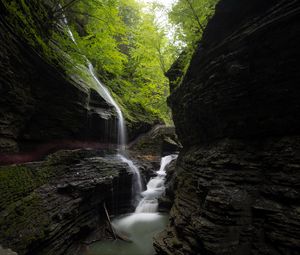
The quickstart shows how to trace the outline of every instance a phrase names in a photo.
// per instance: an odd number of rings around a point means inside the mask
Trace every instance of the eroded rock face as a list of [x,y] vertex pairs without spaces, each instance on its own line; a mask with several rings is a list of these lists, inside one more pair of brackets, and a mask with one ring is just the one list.
[[50,141],[62,139],[71,139],[94,140],[105,142],[116,142],[116,133],[115,127],[116,117],[112,106],[107,103],[98,93],[87,85],[79,81],[77,83],[69,79],[64,73],[51,65],[34,51],[20,38],[14,33],[13,28],[6,22],[4,11],[1,7],[0,28],[0,69],[1,69],[0,80],[0,153],[7,152],[16,152],[24,149],[35,143],[39,144]]
[[131,182],[132,176],[127,165],[119,161],[113,155],[99,156],[99,151],[90,151],[79,150],[75,151],[60,151],[49,156],[45,161],[25,164],[0,167],[0,185],[1,189],[0,206],[0,243],[4,246],[12,249],[20,254],[74,254],[79,245],[92,231],[98,229],[98,238],[108,238],[107,227],[107,221],[103,206],[104,201],[110,213],[121,213],[127,210],[130,205],[131,193]]
[[262,254],[275,255],[284,254],[295,255],[300,253],[300,216],[299,211],[300,189],[299,119],[300,113],[299,101],[300,91],[298,85],[300,81],[299,58],[300,33],[299,26],[300,8],[299,1],[253,1],[223,0],[218,4],[215,16],[208,24],[201,43],[193,58],[189,69],[181,85],[173,93],[170,99],[177,133],[184,147],[177,160],[175,196],[168,228],[155,238],[155,247],[158,254],[187,255],[246,255]]
[[218,4],[215,16],[208,25],[203,40],[195,53],[183,82],[179,88],[172,94],[169,101],[172,107],[177,134],[184,145],[198,144],[228,137],[234,138],[276,136],[299,133],[300,121],[298,117],[300,113],[299,88],[298,84],[299,80],[299,8],[298,1],[247,1],[223,0]]
[[243,141],[226,139],[214,144],[200,147],[196,146],[182,153],[178,161],[174,204],[171,210],[170,226],[156,238],[156,246],[160,254],[239,254],[243,255],[252,254],[299,254],[300,228],[300,216],[298,210],[298,203],[300,194],[299,179],[300,157],[299,152],[300,136],[277,139],[270,139],[263,142]]

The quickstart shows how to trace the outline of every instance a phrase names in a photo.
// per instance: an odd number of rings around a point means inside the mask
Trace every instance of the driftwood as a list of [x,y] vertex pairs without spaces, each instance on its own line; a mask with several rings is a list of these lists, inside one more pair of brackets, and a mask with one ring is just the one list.
[[103,205],[106,215],[110,228],[110,229],[113,234],[115,241],[117,238],[117,236],[115,231],[112,225],[110,217],[108,213],[107,206],[106,208],[106,204],[104,201]]
[[129,238],[122,234],[118,233],[117,232],[114,228],[111,222],[111,221],[106,205],[105,201],[103,204],[103,205],[105,212],[109,225],[111,231],[115,240],[119,239],[120,240],[128,242],[132,242]]

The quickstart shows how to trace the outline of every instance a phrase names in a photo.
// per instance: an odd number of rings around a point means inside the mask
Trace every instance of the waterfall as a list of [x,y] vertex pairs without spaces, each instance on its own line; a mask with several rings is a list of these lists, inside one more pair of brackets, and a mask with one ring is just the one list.
[[127,164],[134,174],[133,175],[133,183],[132,188],[133,204],[135,207],[138,203],[140,199],[140,195],[142,192],[142,182],[140,173],[138,167],[134,165],[134,163],[123,155],[121,154],[116,155],[125,163]]
[[[99,87],[101,96],[109,103],[114,107],[118,118],[118,138],[119,154],[116,155],[120,160],[128,165],[133,174],[133,183],[132,190],[133,204],[136,205],[139,201],[140,195],[142,191],[142,182],[139,170],[134,164],[131,160],[126,157],[126,135],[127,137],[126,127],[123,115],[121,109],[111,95],[109,91],[102,83],[97,77],[94,71],[94,68],[92,64],[85,55],[84,57],[87,62],[88,68],[91,75]],[[77,44],[73,34],[68,25],[67,17],[63,14],[63,22],[67,29],[69,35],[72,41]]]
[[[100,93],[103,98],[114,107],[117,114],[118,120],[118,144],[120,147],[121,151],[125,150],[126,142],[126,128],[124,118],[122,112],[120,108],[111,95],[109,91],[102,83],[97,77],[94,71],[94,68],[92,64],[88,59],[86,56],[82,56],[86,59],[89,71],[91,75],[99,87],[100,89]],[[71,30],[68,25],[68,21],[65,15],[63,15],[63,22],[67,29],[67,31],[72,41],[77,45],[75,38]]]
[[125,150],[126,142],[126,131],[124,118],[121,110],[117,104],[112,97],[109,91],[100,81],[95,74],[93,66],[89,60],[87,60],[90,73],[91,74],[93,78],[101,89],[102,93],[101,94],[106,101],[112,105],[115,109],[117,114],[118,120],[118,144],[120,147],[121,151],[123,151]]
[[165,184],[164,186],[166,173],[165,168],[178,156],[176,155],[169,155],[167,156],[166,156],[161,159],[160,168],[156,173],[156,177],[152,178],[147,184],[147,188],[146,191],[142,192],[141,194],[143,198],[139,203],[135,211],[137,213],[153,213],[157,212],[158,208],[158,198],[159,198],[164,194],[165,190]]

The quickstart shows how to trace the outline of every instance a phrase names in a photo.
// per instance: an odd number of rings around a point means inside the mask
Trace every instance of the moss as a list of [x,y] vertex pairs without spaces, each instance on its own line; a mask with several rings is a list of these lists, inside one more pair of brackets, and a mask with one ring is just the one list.
[[[47,62],[63,73],[68,80],[75,86],[88,90],[93,89],[99,92],[99,86],[90,73],[87,67],[87,61],[78,48],[69,37],[68,31],[58,28],[57,24],[50,11],[57,2],[53,1],[47,1],[52,7],[46,5],[45,1],[13,0],[4,2],[5,7],[8,11],[7,20],[17,34],[22,38]],[[106,74],[100,77],[103,82],[110,90],[112,95],[120,107],[128,124],[128,128],[132,130],[142,123],[153,125],[159,122],[162,123],[171,124],[171,115],[165,101],[150,105],[151,101],[139,92],[139,85],[132,81],[128,81],[126,77],[112,76]],[[75,39],[78,36],[75,30],[74,32]]]
[[38,168],[34,169],[29,166],[31,165],[14,165],[8,166],[0,167],[0,191],[1,189],[0,198],[0,210],[4,209],[9,204],[30,193],[30,192],[44,183],[50,178],[51,174],[50,172],[43,168]]
[[66,151],[62,150],[50,155],[44,162],[23,164],[17,165],[12,165],[4,166],[0,167],[0,211],[21,198],[27,195],[35,189],[41,186],[46,183],[52,178],[60,175],[64,173],[67,169],[68,164],[76,163],[81,158],[83,153],[87,153],[89,152],[75,151]]
[[[0,167],[0,240],[6,241],[5,245],[16,248],[17,252],[27,251],[29,244],[31,248],[38,242],[44,239],[50,230],[51,217],[47,214],[47,205],[42,196],[42,192],[38,191],[38,188],[45,184],[50,182],[53,178],[57,178],[68,171],[72,165],[86,157],[90,157],[95,156],[97,152],[93,151],[88,151],[78,150],[74,151],[68,150],[62,150],[48,156],[45,161],[25,164],[4,166]],[[113,168],[110,175],[114,174],[115,169]],[[101,171],[101,166],[98,167]]]
[[24,39],[32,46],[37,49],[46,54],[50,54],[50,50],[45,40],[48,29],[45,28],[48,26],[49,14],[46,7],[39,1],[14,0],[15,1],[5,1],[3,2],[9,14],[7,18],[10,24],[13,28],[16,33]]
[[[45,209],[42,198],[36,193],[31,193],[30,195],[24,198],[17,203],[10,205],[5,211],[5,215],[1,215],[0,220],[1,231],[0,232],[0,240],[5,240],[9,243],[7,244],[17,248],[18,252],[23,253],[21,252],[26,250],[28,246],[35,242],[44,238],[48,230],[50,219]],[[22,242],[18,242],[21,238]]]

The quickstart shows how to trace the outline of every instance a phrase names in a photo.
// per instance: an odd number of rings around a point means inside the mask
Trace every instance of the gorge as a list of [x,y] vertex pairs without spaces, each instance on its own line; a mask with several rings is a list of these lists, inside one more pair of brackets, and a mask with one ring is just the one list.
[[0,0],[0,232],[0,255],[189,255],[300,255],[300,88],[300,69],[298,64],[300,53],[300,4],[298,0],[177,0],[167,10],[170,24],[161,24],[157,16],[164,12],[160,3],[118,0],[78,0],[54,1]]

